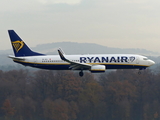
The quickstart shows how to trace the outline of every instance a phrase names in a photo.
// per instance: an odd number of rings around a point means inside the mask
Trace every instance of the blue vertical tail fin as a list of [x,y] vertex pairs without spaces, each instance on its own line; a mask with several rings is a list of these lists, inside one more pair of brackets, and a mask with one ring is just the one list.
[[16,33],[14,30],[8,30],[8,31],[10,38],[14,53],[16,57],[32,56],[36,56],[43,55],[45,54],[36,53],[38,52],[33,52],[24,42]]

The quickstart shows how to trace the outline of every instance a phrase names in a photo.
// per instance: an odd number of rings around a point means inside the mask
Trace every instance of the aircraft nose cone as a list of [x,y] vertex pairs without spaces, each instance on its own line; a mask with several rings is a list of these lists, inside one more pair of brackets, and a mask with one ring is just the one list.
[[156,63],[154,61],[150,60],[149,62],[150,66],[154,65]]
[[154,63],[156,62],[152,61],[152,65],[156,64]]

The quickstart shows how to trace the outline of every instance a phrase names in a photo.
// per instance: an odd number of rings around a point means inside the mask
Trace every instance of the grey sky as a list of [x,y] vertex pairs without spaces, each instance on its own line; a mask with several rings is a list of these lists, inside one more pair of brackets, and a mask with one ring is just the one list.
[[160,51],[160,1],[158,0],[93,0],[0,0],[0,32],[1,40],[0,49],[7,49],[11,48],[11,47],[7,31],[9,29],[14,29],[26,43],[30,46],[35,46],[39,44],[65,41],[78,42],[96,43],[102,45],[110,47],[127,48],[142,48],[154,51]]

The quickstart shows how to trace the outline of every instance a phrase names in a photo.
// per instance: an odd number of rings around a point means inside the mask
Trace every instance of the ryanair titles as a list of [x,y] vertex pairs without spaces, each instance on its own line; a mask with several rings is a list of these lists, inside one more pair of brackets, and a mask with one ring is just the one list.
[[116,56],[118,57],[80,57],[80,63],[87,63],[88,60],[90,63],[125,63],[123,62],[129,63],[134,61],[135,59],[135,57],[133,56],[129,57],[125,56],[120,56],[122,57]]

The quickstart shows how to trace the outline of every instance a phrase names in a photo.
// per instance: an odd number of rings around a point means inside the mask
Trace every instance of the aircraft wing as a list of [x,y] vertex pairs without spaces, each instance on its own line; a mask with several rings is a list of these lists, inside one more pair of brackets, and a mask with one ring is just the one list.
[[70,63],[70,69],[75,70],[76,70],[83,69],[81,70],[86,69],[90,69],[91,67],[91,65],[85,63],[81,63],[72,61],[65,58],[64,53],[59,47],[58,52],[59,54],[61,59],[69,63]]

